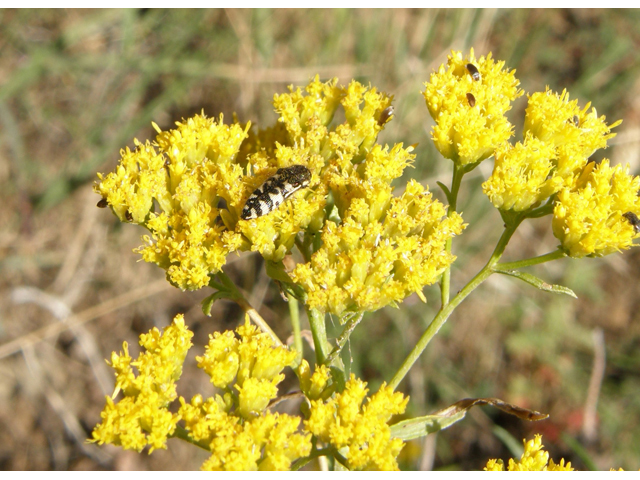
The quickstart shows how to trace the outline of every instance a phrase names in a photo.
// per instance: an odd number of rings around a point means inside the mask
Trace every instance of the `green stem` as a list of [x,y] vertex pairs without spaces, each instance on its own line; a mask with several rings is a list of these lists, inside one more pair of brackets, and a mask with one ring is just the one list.
[[351,334],[357,325],[359,324],[363,317],[364,313],[359,313],[352,316],[347,322],[342,332],[336,341],[337,345],[333,349],[327,357],[324,362],[325,365],[331,365],[339,355],[342,349],[347,342]]
[[[462,179],[464,175],[464,168],[460,167],[455,163],[452,178],[452,184],[450,194],[448,198],[449,203],[447,215],[450,217],[457,210],[457,198],[461,184]],[[441,280],[441,302],[442,306],[448,305],[450,294],[450,287],[451,267],[448,267],[443,273]],[[450,254],[452,247],[452,239],[451,236],[446,242],[445,251]]]
[[256,310],[249,304],[240,291],[230,278],[221,270],[217,274],[226,289],[231,292],[231,299],[236,302],[255,324],[265,333],[269,335],[276,345],[281,346],[282,342]]
[[325,315],[314,308],[308,308],[307,313],[314,343],[316,358],[316,363],[319,365],[324,364],[329,352],[329,344],[327,338],[325,319]]
[[211,452],[209,445],[202,441],[198,441],[190,437],[188,431],[184,428],[178,425],[172,436],[173,437],[182,439],[209,452]]
[[565,257],[566,255],[563,251],[557,250],[540,256],[513,262],[501,263],[496,264],[495,267],[496,269],[505,270],[515,270],[526,267],[543,263]]
[[511,237],[524,217],[518,217],[507,223],[505,229],[497,244],[491,257],[487,263],[480,271],[450,302],[443,306],[436,316],[432,321],[389,383],[390,387],[395,390],[430,342],[444,324],[454,310],[464,299],[493,273],[493,268],[497,263],[504,251]]
[[297,353],[294,364],[290,366],[294,369],[300,365],[303,357],[303,344],[301,334],[299,308],[298,300],[292,295],[288,294],[287,296],[293,334],[294,344]]

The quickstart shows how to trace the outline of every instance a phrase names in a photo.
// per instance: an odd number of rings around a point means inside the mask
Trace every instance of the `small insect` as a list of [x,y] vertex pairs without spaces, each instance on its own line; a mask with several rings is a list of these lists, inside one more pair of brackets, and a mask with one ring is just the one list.
[[474,81],[479,81],[481,77],[479,71],[476,66],[471,63],[466,64],[466,68],[471,75]]
[[627,212],[622,215],[629,221],[629,223],[633,226],[635,233],[640,233],[640,220],[636,214],[632,212]]
[[102,198],[97,204],[97,207],[100,208],[104,208],[108,207],[108,202],[106,198]]
[[293,165],[289,167],[278,169],[276,173],[255,190],[248,199],[241,213],[241,218],[245,220],[253,219],[268,214],[277,208],[282,202],[296,191],[309,185],[311,177],[311,173],[308,168],[302,165]]
[[580,120],[578,116],[579,115],[575,115],[570,119],[568,121],[577,127],[581,126],[580,125]]
[[467,93],[466,96],[470,107],[474,107],[476,103],[476,100],[473,94],[469,93]]
[[379,125],[382,126],[387,123],[394,114],[394,107],[390,105],[381,112],[378,122]]
[[132,214],[128,209],[125,213],[125,217],[128,222],[133,222],[133,216]]

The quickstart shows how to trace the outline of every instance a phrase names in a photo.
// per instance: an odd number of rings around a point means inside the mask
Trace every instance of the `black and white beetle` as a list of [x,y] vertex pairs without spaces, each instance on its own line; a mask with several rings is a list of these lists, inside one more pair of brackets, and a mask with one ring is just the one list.
[[253,219],[268,214],[277,208],[281,203],[295,192],[300,189],[308,186],[311,178],[311,173],[308,168],[302,165],[292,165],[292,166],[278,169],[276,173],[265,181],[262,185],[255,190],[248,199],[241,213],[241,218],[245,220]]

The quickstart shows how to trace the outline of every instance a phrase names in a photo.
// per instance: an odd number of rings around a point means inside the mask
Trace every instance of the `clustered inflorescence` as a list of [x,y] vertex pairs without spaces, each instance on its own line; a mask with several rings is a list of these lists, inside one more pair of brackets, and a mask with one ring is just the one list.
[[[211,383],[224,393],[205,399],[199,393],[188,402],[180,396],[177,413],[171,412],[172,402],[177,399],[176,384],[193,334],[185,327],[183,317],[179,314],[162,334],[156,329],[141,337],[140,344],[146,350],[133,362],[124,343],[124,354],[113,354],[111,364],[116,373],[117,385],[114,395],[106,397],[106,405],[101,415],[102,421],[93,431],[93,442],[108,443],[139,451],[149,445],[149,453],[158,448],[164,449],[168,438],[175,435],[179,420],[183,421],[189,440],[211,451],[211,455],[201,467],[206,470],[289,470],[294,460],[310,455],[312,448],[312,434],[345,455],[350,468],[397,469],[396,457],[404,444],[401,440],[391,438],[388,422],[393,415],[404,413],[408,399],[383,385],[378,392],[366,399],[366,383],[351,377],[343,392],[329,399],[334,390],[328,368],[320,365],[312,375],[306,360],[299,370],[302,389],[309,412],[309,419],[301,424],[301,417],[269,412],[268,405],[278,394],[278,385],[284,378],[283,369],[294,361],[296,352],[275,344],[271,338],[247,322],[235,330],[212,334],[203,355],[196,358],[198,365],[210,378]],[[121,390],[125,397],[115,404],[114,399]],[[334,421],[336,416],[342,419],[337,425]],[[130,366],[136,366],[137,376]]]
[[[275,127],[255,132],[248,125],[224,125],[222,116],[218,121],[198,115],[178,124],[175,130],[159,131],[155,144],[135,142],[138,148],[121,150],[122,159],[115,172],[101,176],[96,189],[121,220],[143,225],[151,232],[139,250],[145,261],[154,262],[166,270],[168,281],[182,289],[193,290],[208,285],[210,278],[222,269],[230,252],[248,250],[259,252],[268,261],[280,263],[302,233],[303,260],[290,273],[289,281],[301,287],[308,296],[308,305],[323,312],[372,311],[401,300],[415,291],[421,298],[423,286],[432,284],[456,257],[444,250],[447,239],[462,232],[463,222],[457,213],[446,218],[445,207],[417,182],[411,181],[402,196],[395,198],[391,184],[413,160],[412,147],[377,145],[375,140],[384,125],[379,119],[393,98],[353,81],[346,87],[338,87],[336,79],[323,83],[316,78],[303,91],[299,88],[273,98],[280,120]],[[311,172],[308,188],[298,190],[289,201],[267,214],[243,220],[242,210],[251,194],[283,168],[301,164]],[[334,127],[328,127],[338,106],[343,106],[346,121]]]
[[[195,290],[214,283],[232,252],[255,251],[264,257],[270,273],[313,312],[335,314],[342,321],[349,316],[395,305],[414,292],[424,301],[423,287],[435,283],[452,264],[451,239],[466,228],[460,215],[433,198],[427,188],[411,178],[400,195],[394,195],[392,185],[414,161],[413,146],[377,144],[378,135],[393,115],[390,96],[355,81],[339,87],[336,78],[323,83],[316,77],[304,89],[289,87],[289,93],[275,94],[273,103],[279,118],[274,126],[259,131],[246,124],[198,115],[177,123],[176,128],[163,132],[155,123],[156,141],[134,142],[135,149],[123,148],[116,171],[100,176],[94,190],[102,196],[99,206],[109,206],[121,221],[139,224],[149,230],[138,250],[144,260],[164,268],[169,283],[183,290]],[[338,383],[327,365],[319,364],[313,369],[293,351],[247,323],[236,330],[213,334],[198,363],[219,393],[211,397],[178,398],[176,386],[192,335],[180,314],[161,334],[156,328],[139,339],[144,351],[133,361],[125,342],[122,353],[113,353],[110,364],[116,373],[116,392],[107,398],[101,422],[93,431],[93,441],[136,450],[166,448],[167,438],[179,436],[212,452],[202,468],[213,470],[287,470],[317,456],[331,456],[350,469],[398,469],[397,457],[404,443],[391,435],[391,417],[404,413],[408,399],[385,384],[369,397],[366,383],[353,376]],[[435,123],[431,136],[441,154],[454,162],[455,173],[470,171],[486,158],[495,157],[494,171],[483,185],[484,192],[505,220],[553,215],[551,223],[562,253],[575,257],[599,256],[630,248],[640,235],[640,177],[630,175],[628,167],[590,160],[594,152],[605,147],[619,121],[609,125],[588,104],[581,109],[568,93],[540,92],[528,95],[522,142],[508,143],[514,129],[506,116],[513,101],[524,94],[513,72],[489,56],[476,58],[472,49],[467,57],[455,51],[425,85],[424,98]],[[287,366],[294,366],[300,382],[304,418],[269,411]],[[571,464],[549,462],[539,436],[526,444],[521,461],[509,460],[508,470],[569,470]],[[490,460],[485,470],[505,470],[502,461]],[[339,107],[343,123],[332,122]],[[296,248],[292,262],[282,262]]]
[[[523,441],[524,447],[524,452],[519,460],[509,459],[507,471],[573,471],[570,461],[565,464],[564,458],[557,464],[551,459],[549,453],[541,448],[543,448],[541,435],[535,435],[534,439],[527,441]],[[505,466],[503,460],[499,459],[490,459],[483,470],[488,471],[505,471]]]

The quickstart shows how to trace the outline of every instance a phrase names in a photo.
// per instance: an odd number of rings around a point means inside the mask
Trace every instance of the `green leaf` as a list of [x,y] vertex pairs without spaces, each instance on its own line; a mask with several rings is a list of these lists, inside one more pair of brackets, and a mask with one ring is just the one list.
[[451,203],[451,193],[447,186],[445,185],[441,182],[437,181],[437,185],[441,188],[445,195],[447,199],[448,203]]
[[391,436],[394,438],[399,438],[404,441],[424,436],[438,431],[448,427],[464,418],[468,410],[477,405],[490,405],[512,415],[516,416],[522,420],[533,421],[541,420],[547,418],[548,414],[530,410],[508,403],[496,398],[468,398],[459,401],[448,407],[433,414],[403,421],[391,426]]
[[569,288],[561,285],[549,284],[532,274],[516,270],[506,269],[502,269],[498,267],[494,267],[494,272],[515,277],[541,290],[561,294],[565,294],[577,299],[577,295]]
[[399,438],[404,441],[422,437],[427,435],[444,429],[461,420],[465,417],[466,412],[462,411],[455,415],[448,417],[444,417],[437,415],[429,415],[400,422],[391,427],[391,438]]
[[211,312],[213,304],[216,300],[222,299],[224,298],[233,300],[232,295],[228,292],[223,290],[215,293],[205,298],[202,302],[202,310],[205,315],[211,316]]

